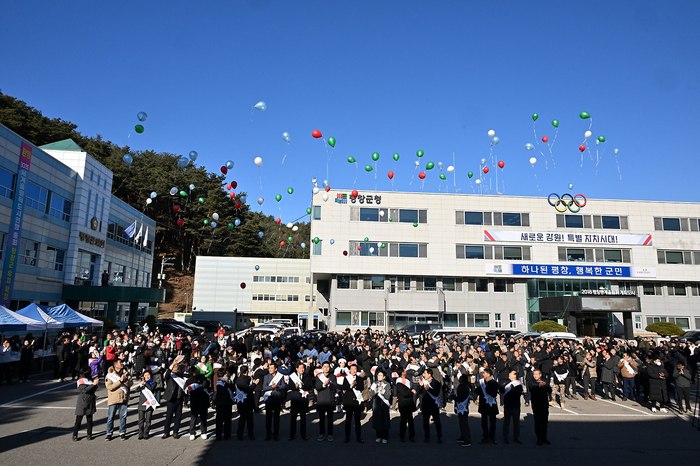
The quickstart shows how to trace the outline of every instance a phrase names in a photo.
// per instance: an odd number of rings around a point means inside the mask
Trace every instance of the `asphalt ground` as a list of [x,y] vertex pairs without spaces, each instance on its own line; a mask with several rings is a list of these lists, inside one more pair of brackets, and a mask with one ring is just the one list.
[[398,437],[398,414],[393,412],[389,444],[375,444],[375,432],[371,427],[371,412],[365,415],[363,421],[363,446],[354,441],[344,444],[344,421],[336,414],[334,442],[318,442],[318,421],[314,410],[307,419],[308,442],[301,440],[298,433],[294,441],[288,441],[290,414],[282,414],[280,441],[265,441],[265,414],[255,414],[256,439],[239,441],[235,437],[237,414],[234,409],[233,438],[227,441],[214,441],[214,410],[209,411],[209,439],[188,440],[189,410],[185,407],[179,439],[161,439],[165,409],[160,407],[154,415],[150,440],[137,440],[137,397],[132,397],[129,407],[127,440],[105,441],[107,409],[106,389],[101,379],[93,430],[94,440],[87,442],[84,420],[78,443],[71,440],[77,391],[74,382],[68,381],[61,383],[48,379],[48,374],[35,376],[29,383],[0,384],[0,457],[3,464],[30,464],[73,465],[77,464],[180,465],[268,464],[272,462],[298,465],[324,463],[330,466],[355,465],[367,461],[411,465],[437,461],[479,461],[491,463],[539,464],[543,461],[555,461],[568,465],[653,463],[671,461],[695,465],[700,464],[700,431],[692,425],[692,416],[679,414],[673,405],[668,414],[652,413],[648,407],[633,401],[599,401],[567,400],[566,409],[550,408],[549,446],[536,446],[531,409],[523,406],[520,420],[522,445],[511,443],[507,445],[502,442],[502,414],[497,421],[497,445],[478,445],[481,436],[480,419],[473,404],[469,406],[472,447],[462,447],[454,441],[459,435],[458,424],[450,403],[446,413],[441,414],[445,443],[437,445],[434,429],[430,443],[423,443],[422,418],[418,413],[415,419],[417,443],[400,443]]

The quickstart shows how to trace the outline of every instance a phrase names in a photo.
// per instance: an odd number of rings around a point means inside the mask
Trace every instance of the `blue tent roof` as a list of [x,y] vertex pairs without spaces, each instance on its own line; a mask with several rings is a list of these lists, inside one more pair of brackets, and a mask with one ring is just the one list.
[[0,305],[0,331],[6,332],[9,331],[42,331],[46,329],[46,323],[35,320],[18,314]]
[[49,329],[57,329],[64,328],[64,324],[58,321],[49,315],[47,314],[48,306],[42,306],[32,303],[26,307],[17,311],[17,314],[45,323]]
[[51,317],[57,321],[64,324],[64,327],[85,327],[89,326],[96,327],[100,327],[104,325],[102,321],[96,320],[77,312],[65,304],[62,304],[48,309],[46,313]]

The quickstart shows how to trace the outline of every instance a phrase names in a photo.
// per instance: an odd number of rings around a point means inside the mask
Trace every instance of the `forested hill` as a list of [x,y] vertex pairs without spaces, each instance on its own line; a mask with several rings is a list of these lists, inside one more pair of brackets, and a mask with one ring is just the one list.
[[[176,256],[178,268],[185,274],[193,272],[195,255],[308,258],[308,249],[301,249],[301,242],[309,245],[310,223],[297,223],[298,231],[294,232],[285,226],[277,224],[274,217],[251,211],[249,204],[240,199],[248,193],[236,191],[235,199],[230,197],[224,185],[224,177],[191,163],[183,168],[178,166],[178,159],[183,155],[154,151],[133,151],[127,146],[121,147],[97,135],[93,137],[83,135],[77,131],[78,125],[58,118],[52,119],[43,116],[41,112],[18,99],[0,92],[0,123],[38,146],[70,138],[114,173],[113,194],[156,221],[158,225],[154,252],[156,257],[161,253]],[[214,229],[204,221],[212,222],[210,215],[215,212],[219,215],[218,226]],[[187,195],[170,196],[171,187],[176,187]],[[126,153],[134,158],[130,166],[122,159]],[[157,195],[149,206],[146,202],[155,190]],[[189,185],[195,185],[195,190],[189,191]],[[179,213],[174,210],[175,205],[180,206]],[[184,223],[181,227],[177,223],[180,218]],[[279,246],[281,241],[286,242],[284,247]]]

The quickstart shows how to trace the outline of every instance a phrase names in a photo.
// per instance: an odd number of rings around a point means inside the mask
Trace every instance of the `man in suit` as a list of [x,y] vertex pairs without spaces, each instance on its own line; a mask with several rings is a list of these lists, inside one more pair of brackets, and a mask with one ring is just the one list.
[[333,414],[335,403],[335,393],[337,386],[335,380],[336,378],[331,375],[330,368],[330,363],[327,361],[322,364],[322,372],[315,378],[315,389],[317,393],[316,407],[319,418],[319,432],[318,441],[322,441],[326,439],[333,442]]
[[279,430],[281,409],[286,397],[287,385],[285,378],[281,373],[278,373],[276,361],[268,361],[268,374],[264,376],[263,385],[263,392],[265,399],[266,429],[266,436],[265,440],[270,440],[273,436],[275,441],[279,441]]
[[350,373],[343,378],[343,383],[339,388],[343,390],[343,406],[346,413],[345,426],[345,442],[349,444],[353,417],[355,420],[355,429],[356,439],[358,443],[363,443],[361,428],[362,405],[363,403],[362,392],[364,389],[365,378],[362,374],[358,374],[358,370],[357,365],[353,364],[349,368]]
[[522,443],[519,439],[520,430],[519,423],[521,403],[521,399],[523,392],[523,386],[519,379],[516,371],[511,371],[508,376],[510,378],[508,383],[499,387],[499,391],[503,394],[503,404],[504,408],[503,429],[504,443],[509,444],[508,438],[509,426],[511,419],[513,422],[513,441],[518,444]]
[[174,415],[174,429],[173,438],[179,439],[179,430],[182,418],[182,412],[185,395],[184,388],[185,388],[184,367],[178,364],[182,358],[178,357],[170,368],[166,372],[164,376],[165,384],[165,388],[161,400],[166,402],[166,415],[164,429],[163,439],[168,438],[170,434],[171,423]]
[[528,392],[530,393],[531,403],[535,427],[535,431],[537,438],[537,445],[541,446],[542,444],[551,445],[547,438],[547,434],[549,407],[549,396],[552,391],[551,386],[543,380],[542,372],[537,368],[533,373],[533,377],[534,381],[528,386]]
[[306,417],[308,410],[310,397],[313,392],[313,378],[311,373],[306,371],[306,367],[303,362],[299,362],[296,367],[296,371],[290,375],[288,386],[291,403],[291,419],[289,441],[294,440],[296,432],[296,424],[297,416],[299,417],[300,432],[302,440],[308,440],[306,430]]
[[483,434],[483,439],[478,443],[483,444],[492,443],[497,444],[495,437],[496,431],[496,417],[499,411],[497,398],[498,394],[498,384],[493,378],[491,369],[485,369],[482,373],[482,377],[477,384],[476,391],[479,397],[478,404],[478,410],[481,415],[481,423]]
[[430,418],[432,417],[435,427],[437,435],[437,444],[442,443],[442,432],[440,416],[440,407],[439,402],[442,389],[442,385],[433,378],[433,374],[431,370],[425,370],[422,381],[423,388],[423,392],[421,400],[421,410],[423,417],[424,443],[430,442]]
[[253,414],[254,408],[254,391],[260,380],[256,379],[251,382],[251,378],[248,374],[250,369],[246,365],[240,367],[240,373],[235,382],[236,392],[237,411],[239,415],[239,419],[237,429],[237,436],[238,440],[243,440],[243,431],[247,425],[248,437],[251,440],[255,440],[254,431],[254,418]]

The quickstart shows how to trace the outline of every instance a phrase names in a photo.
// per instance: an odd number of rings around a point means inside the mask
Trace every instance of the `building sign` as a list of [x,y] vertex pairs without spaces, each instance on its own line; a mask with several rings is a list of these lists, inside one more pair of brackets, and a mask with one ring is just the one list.
[[622,266],[596,265],[551,265],[529,264],[512,264],[488,263],[486,266],[486,274],[493,275],[515,275],[538,276],[581,277],[619,278],[628,277],[656,277],[655,268],[649,267],[650,268]]
[[354,198],[352,194],[342,193],[337,193],[335,200],[336,203],[343,204],[347,204],[349,200],[353,204],[359,203],[365,205],[380,205],[382,201],[382,195],[367,195],[359,194]]
[[92,245],[103,248],[105,247],[105,240],[100,239],[88,234],[81,232],[80,231],[79,236],[80,240]]
[[632,290],[613,290],[603,289],[601,290],[582,290],[578,293],[581,295],[602,296],[636,296],[636,291]]
[[10,226],[8,234],[8,241],[7,254],[4,263],[2,279],[2,293],[0,297],[0,304],[9,308],[16,272],[19,244],[21,239],[23,216],[25,204],[25,196],[27,181],[27,177],[31,167],[32,147],[22,141],[17,178],[17,187],[14,200],[13,208],[10,220]]
[[637,245],[652,246],[652,235],[593,234],[589,233],[563,233],[508,231],[484,230],[484,241],[505,242],[551,243],[575,244],[588,245],[607,245],[611,244],[620,245]]
[[581,311],[608,311],[612,312],[621,311],[640,311],[639,299],[635,297],[625,297],[619,296],[615,297],[581,297]]

